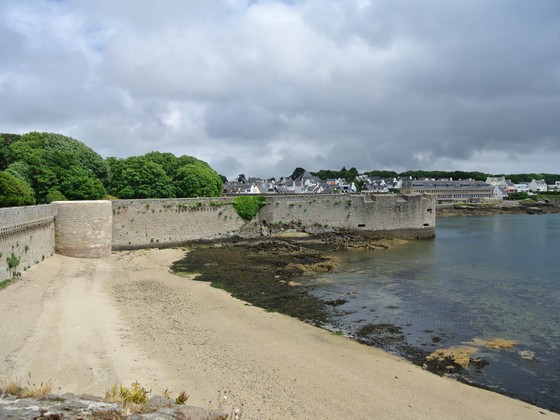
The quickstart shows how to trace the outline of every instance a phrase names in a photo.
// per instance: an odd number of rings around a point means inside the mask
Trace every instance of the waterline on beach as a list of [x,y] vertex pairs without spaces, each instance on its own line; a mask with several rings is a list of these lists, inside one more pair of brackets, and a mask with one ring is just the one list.
[[555,256],[560,238],[560,214],[535,216],[499,216],[479,218],[457,218],[438,221],[437,238],[432,241],[416,241],[404,246],[373,253],[365,252],[348,253],[341,263],[340,270],[310,280],[306,285],[313,286],[313,295],[325,301],[346,301],[332,309],[334,320],[330,328],[357,338],[359,330],[368,325],[393,325],[392,335],[382,330],[388,340],[383,348],[407,356],[407,349],[412,347],[429,353],[437,349],[463,345],[477,338],[489,339],[503,338],[515,341],[517,345],[509,349],[492,349],[481,347],[474,356],[484,362],[461,373],[462,380],[560,411],[560,324],[558,305],[560,295]]

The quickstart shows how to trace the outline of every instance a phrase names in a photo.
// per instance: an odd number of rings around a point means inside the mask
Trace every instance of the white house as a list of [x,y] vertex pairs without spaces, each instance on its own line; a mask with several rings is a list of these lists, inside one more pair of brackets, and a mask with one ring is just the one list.
[[526,192],[526,193],[530,192],[530,190],[528,184],[524,183],[520,183],[518,184],[514,184],[515,188],[516,191],[520,193]]
[[507,194],[506,189],[504,186],[494,186],[494,197],[498,200],[502,200],[508,196],[508,192]]
[[530,191],[533,192],[547,192],[548,188],[546,182],[543,180],[537,180],[533,179],[528,185]]

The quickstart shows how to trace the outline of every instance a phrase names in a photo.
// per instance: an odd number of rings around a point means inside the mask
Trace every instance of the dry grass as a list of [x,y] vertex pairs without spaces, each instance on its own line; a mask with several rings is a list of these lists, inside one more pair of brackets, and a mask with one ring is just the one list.
[[1,391],[5,393],[17,396],[22,396],[24,392],[24,388],[17,382],[15,381],[11,381],[2,386]]
[[1,390],[6,393],[20,397],[24,398],[43,399],[53,392],[54,385],[52,380],[45,382],[36,383],[32,383],[30,374],[26,386],[22,386],[19,381],[12,380],[8,382],[3,386]]

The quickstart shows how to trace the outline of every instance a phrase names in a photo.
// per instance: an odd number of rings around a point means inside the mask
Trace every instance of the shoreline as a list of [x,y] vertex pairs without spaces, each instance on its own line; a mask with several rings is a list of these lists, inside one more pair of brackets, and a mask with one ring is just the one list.
[[111,257],[92,260],[55,256],[23,273],[20,279],[0,292],[0,309],[4,315],[0,330],[0,379],[26,378],[30,372],[34,381],[54,380],[59,392],[101,394],[115,383],[128,384],[136,380],[151,387],[156,395],[167,387],[177,393],[185,389],[190,396],[189,403],[206,408],[219,389],[231,390],[230,407],[243,404],[244,418],[466,418],[540,418],[544,415],[560,418],[557,414],[517,400],[434,375],[381,350],[368,347],[289,317],[253,306],[205,283],[168,273],[169,265],[185,256],[185,251],[176,249],[154,250],[113,253]]
[[[240,243],[212,245],[193,249],[184,259],[173,264],[172,270],[192,272],[201,267],[195,280],[206,282],[217,288],[225,290],[233,296],[270,311],[276,311],[336,334],[342,335],[361,344],[386,351],[404,359],[436,375],[448,377],[470,386],[491,391],[529,403],[539,405],[538,401],[523,399],[514,393],[496,389],[472,381],[462,374],[469,364],[481,369],[489,362],[471,355],[478,347],[463,355],[463,347],[434,347],[430,349],[409,344],[401,328],[392,324],[368,323],[353,331],[343,334],[336,329],[336,308],[348,301],[343,298],[332,301],[324,301],[308,292],[311,287],[298,280],[301,276],[318,275],[322,272],[336,270],[343,255],[332,257],[331,253],[341,251],[382,249],[404,244],[409,241],[365,239],[347,237],[336,245],[319,237],[310,242],[284,236],[282,241],[277,238],[246,241]],[[206,261],[225,260],[219,271]],[[540,404],[543,408],[559,412],[560,408]],[[265,261],[254,256],[262,252],[268,253]],[[307,268],[296,262],[300,260],[307,261]],[[318,263],[311,260],[319,258],[329,263]],[[272,272],[262,269],[266,265],[273,268]],[[440,337],[432,337],[432,346],[436,341]],[[293,270],[281,269],[284,264]],[[269,298],[263,300],[265,292]],[[273,285],[284,286],[274,289]],[[303,305],[307,311],[300,310]],[[290,302],[289,306],[285,305],[286,301]],[[496,343],[502,339],[496,338]]]
[[436,218],[441,217],[460,217],[489,216],[503,214],[520,214],[535,215],[556,213],[560,213],[560,204],[556,202],[540,201],[504,201],[500,203],[482,204],[451,204],[439,205],[436,209]]

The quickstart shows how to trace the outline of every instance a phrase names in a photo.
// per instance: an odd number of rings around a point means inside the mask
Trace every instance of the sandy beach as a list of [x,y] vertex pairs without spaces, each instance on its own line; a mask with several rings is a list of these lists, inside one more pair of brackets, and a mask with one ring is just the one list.
[[244,418],[279,419],[363,419],[384,418],[507,419],[556,418],[560,416],[535,406],[437,376],[383,351],[365,346],[283,315],[254,307],[204,283],[169,273],[170,264],[184,256],[185,250],[169,249],[113,253],[111,257],[100,259],[78,259],[57,255],[23,273],[22,277],[0,292],[0,381],[18,380],[25,384],[30,373],[33,382],[53,380],[56,393],[71,392],[102,396],[111,385],[138,382],[160,395],[167,387],[177,394],[184,389],[190,396],[188,404],[217,407],[216,398],[219,390],[229,390],[226,411],[234,407],[242,408]]

